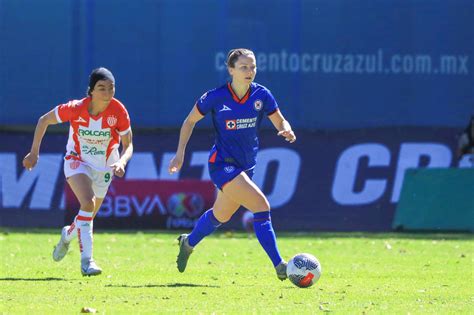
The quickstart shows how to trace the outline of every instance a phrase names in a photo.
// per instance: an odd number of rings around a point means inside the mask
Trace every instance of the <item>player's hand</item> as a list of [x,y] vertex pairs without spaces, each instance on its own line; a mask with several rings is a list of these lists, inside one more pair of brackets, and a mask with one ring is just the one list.
[[119,177],[123,177],[125,173],[125,165],[123,162],[119,161],[111,165],[112,170],[115,176]]
[[285,140],[291,143],[295,142],[296,141],[296,137],[293,131],[291,130],[283,130],[278,132],[278,136],[282,136],[286,139]]
[[38,161],[40,155],[34,154],[31,152],[25,156],[23,160],[23,167],[30,171],[35,167]]
[[170,175],[171,174],[178,172],[181,168],[182,167],[184,158],[182,156],[176,155],[171,159],[168,169]]

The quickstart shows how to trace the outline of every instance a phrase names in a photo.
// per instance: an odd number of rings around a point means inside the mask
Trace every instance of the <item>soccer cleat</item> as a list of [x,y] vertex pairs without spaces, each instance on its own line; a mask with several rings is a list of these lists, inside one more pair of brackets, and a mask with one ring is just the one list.
[[92,260],[88,260],[81,262],[81,272],[83,276],[92,276],[99,275],[102,273],[102,269],[98,266],[96,265],[95,261],[91,259]]
[[188,260],[193,251],[193,247],[190,246],[188,242],[188,234],[183,234],[178,237],[179,245],[179,253],[177,257],[177,267],[179,271],[181,273],[185,271],[187,263]]
[[286,279],[287,279],[287,262],[283,261],[279,263],[275,268],[277,275],[278,279],[282,281]]
[[66,234],[70,226],[66,226],[62,228],[61,237],[58,243],[54,248],[52,256],[54,261],[59,261],[63,259],[67,253],[69,248],[69,242],[66,242]]

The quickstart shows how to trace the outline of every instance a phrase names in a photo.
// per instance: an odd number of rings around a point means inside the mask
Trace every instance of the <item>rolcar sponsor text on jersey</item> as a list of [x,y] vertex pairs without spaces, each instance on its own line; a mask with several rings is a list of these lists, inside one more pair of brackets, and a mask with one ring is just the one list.
[[110,137],[111,134],[110,131],[93,130],[87,129],[79,129],[78,131],[80,136],[82,137],[85,136],[104,137]]

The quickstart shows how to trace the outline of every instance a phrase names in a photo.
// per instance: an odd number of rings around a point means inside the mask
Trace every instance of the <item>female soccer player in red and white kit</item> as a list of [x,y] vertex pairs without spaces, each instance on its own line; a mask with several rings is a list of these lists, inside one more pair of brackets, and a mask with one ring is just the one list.
[[[71,225],[63,227],[60,240],[53,251],[53,260],[58,261],[63,259],[67,252],[72,239],[77,235],[81,254],[81,273],[86,276],[99,275],[102,271],[93,260],[93,220],[101,205],[114,175],[121,177],[125,175],[125,167],[133,154],[132,135],[129,115],[124,105],[114,97],[115,91],[115,80],[113,75],[107,68],[98,68],[93,70],[90,76],[88,91],[88,96],[80,100],[74,100],[56,107],[41,117],[36,127],[31,151],[24,157],[23,166],[30,171],[37,163],[39,159],[40,144],[48,126],[65,122],[70,122],[69,137],[64,160],[64,172],[68,183],[80,203],[80,208],[77,215]],[[120,155],[118,149],[122,142],[122,150]]]

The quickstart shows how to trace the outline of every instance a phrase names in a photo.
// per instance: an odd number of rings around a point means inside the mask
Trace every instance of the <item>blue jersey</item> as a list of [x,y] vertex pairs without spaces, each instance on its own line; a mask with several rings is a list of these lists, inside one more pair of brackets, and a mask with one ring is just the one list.
[[214,163],[223,162],[233,164],[245,170],[254,167],[256,163],[256,157],[259,146],[258,135],[258,130],[261,122],[264,115],[270,115],[278,110],[278,106],[273,96],[269,90],[263,86],[256,83],[251,83],[250,87],[245,96],[241,100],[236,96],[229,82],[226,85],[206,92],[196,103],[197,108],[203,116],[210,112],[212,116],[213,123],[216,133],[216,137],[215,144],[210,153],[209,162]]

